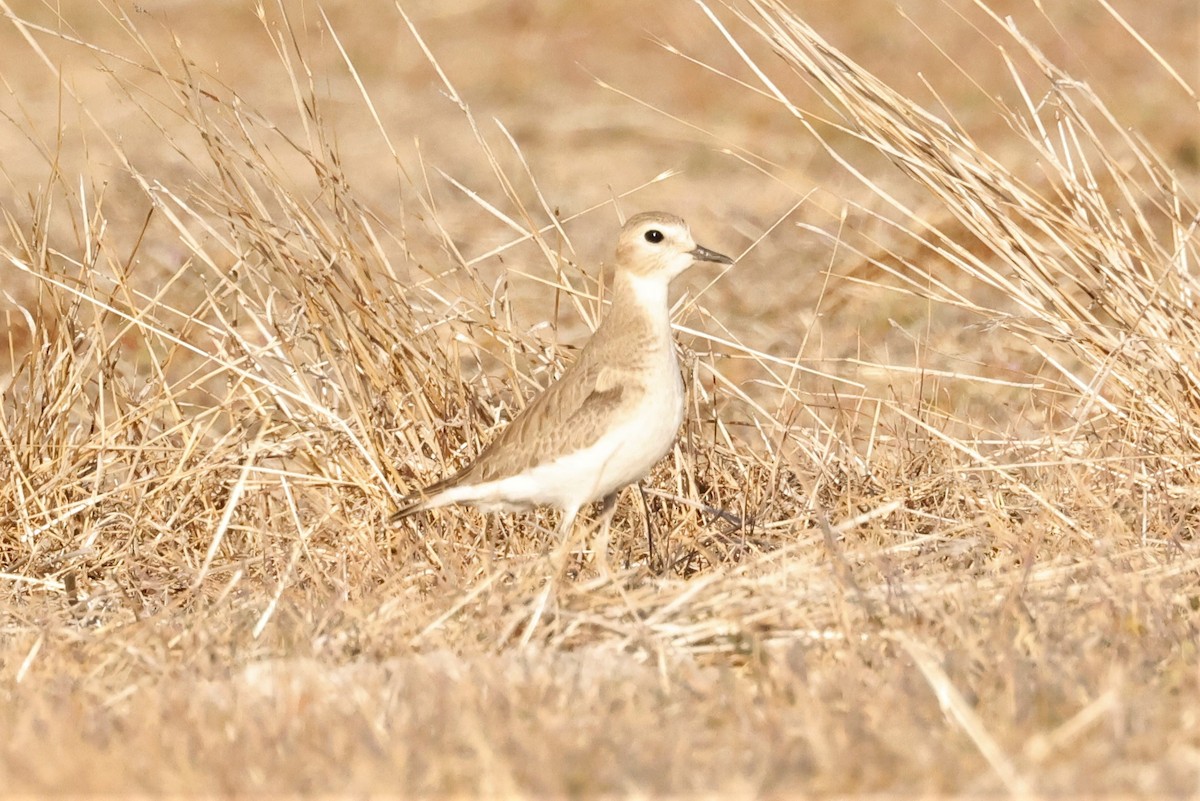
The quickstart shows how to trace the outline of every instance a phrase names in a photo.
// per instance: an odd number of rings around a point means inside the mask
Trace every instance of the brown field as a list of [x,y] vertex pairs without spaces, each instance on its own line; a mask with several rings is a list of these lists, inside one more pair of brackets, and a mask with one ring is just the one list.
[[[0,322],[0,788],[7,793],[369,793],[490,796],[895,794],[1184,795],[1200,793],[1200,232],[1200,7],[1192,0],[980,0],[659,2],[238,2],[0,2]],[[700,266],[676,284],[676,318],[690,406],[676,450],[618,504],[605,581],[585,536],[564,575],[549,568],[554,512],[489,516],[453,508],[386,525],[399,497],[465,463],[571,356],[603,309],[603,280],[621,217],[656,208],[685,216],[702,244],[740,258],[728,273]]]

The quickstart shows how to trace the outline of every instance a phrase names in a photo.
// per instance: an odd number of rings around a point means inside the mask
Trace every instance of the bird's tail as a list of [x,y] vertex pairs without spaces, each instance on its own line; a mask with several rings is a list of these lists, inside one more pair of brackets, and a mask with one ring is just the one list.
[[399,510],[391,515],[388,520],[389,524],[394,524],[406,518],[425,510],[427,507],[424,499],[418,496],[414,496],[410,495],[401,500]]
[[400,500],[398,510],[389,519],[389,524],[393,524],[418,513],[447,504],[440,496],[443,491],[453,487],[462,481],[467,474],[467,469],[429,485],[417,492],[409,494]]

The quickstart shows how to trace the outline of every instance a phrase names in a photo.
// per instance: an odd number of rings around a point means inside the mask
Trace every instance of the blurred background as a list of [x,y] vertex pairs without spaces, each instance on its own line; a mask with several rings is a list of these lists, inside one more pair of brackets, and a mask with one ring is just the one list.
[[[0,145],[4,206],[13,221],[30,220],[38,188],[51,182],[51,166],[103,206],[110,234],[134,246],[151,205],[120,159],[184,196],[194,169],[208,170],[194,125],[168,109],[167,86],[147,68],[156,66],[264,118],[286,135],[303,139],[308,128],[300,109],[312,97],[353,191],[395,236],[383,245],[398,265],[436,271],[451,261],[424,222],[432,210],[468,260],[510,241],[513,231],[482,210],[455,182],[511,214],[477,135],[510,175],[531,174],[514,189],[538,209],[537,191],[562,217],[571,217],[642,186],[619,204],[624,214],[661,207],[688,218],[700,242],[738,254],[786,217],[754,254],[704,295],[706,306],[735,321],[747,345],[790,358],[811,326],[840,342],[809,355],[833,358],[853,354],[896,360],[911,348],[904,326],[922,326],[951,349],[965,322],[955,312],[934,321],[907,300],[824,279],[823,272],[885,281],[832,240],[858,232],[871,247],[887,246],[879,218],[890,214],[873,192],[840,167],[763,86],[699,5],[689,2],[413,2],[330,2],[165,2],[130,4],[13,2],[6,8],[27,22],[0,28]],[[1095,0],[991,2],[996,16],[1007,16],[1055,62],[1093,87],[1122,121],[1150,141],[1187,187],[1195,187],[1199,161],[1194,99],[1173,80],[1200,81],[1200,7],[1193,0],[1113,1],[1110,11]],[[1040,85],[1023,64],[1011,68],[987,42],[1005,43],[995,21],[968,0],[910,0],[894,3],[794,0],[789,4],[831,42],[928,109],[961,122],[984,150],[1035,180],[1038,170],[1014,138],[1002,109],[1024,106],[1009,69]],[[889,164],[822,122],[828,118],[798,75],[776,68],[771,79],[869,180],[937,222],[938,206]],[[565,226],[574,248],[563,255],[589,272],[609,257],[618,218],[610,206]],[[318,180],[295,152],[266,141],[262,152],[299,191],[315,195]],[[731,9],[715,4],[711,11],[759,64],[777,65],[764,42]],[[508,285],[523,323],[545,320],[546,287],[514,279]],[[150,232],[142,252],[172,271],[187,255]],[[530,246],[507,251],[504,264],[547,278],[549,269]],[[23,276],[9,275],[5,304],[25,304],[36,290]],[[819,292],[830,315],[852,304],[854,326],[829,326],[813,308]],[[297,65],[302,52],[313,86],[297,88],[284,64]],[[68,231],[79,217],[63,204],[47,219]],[[809,223],[833,235],[824,241],[791,224]],[[694,274],[685,279],[690,289],[706,285],[714,276]],[[505,265],[492,258],[479,266],[499,277]],[[1166,63],[1148,57],[1140,36]]]

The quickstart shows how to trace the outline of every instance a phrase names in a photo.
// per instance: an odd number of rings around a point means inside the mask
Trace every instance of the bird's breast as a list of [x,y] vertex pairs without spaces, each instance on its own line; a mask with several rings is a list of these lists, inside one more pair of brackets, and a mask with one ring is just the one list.
[[684,416],[684,389],[673,347],[637,373],[627,377],[631,387],[636,386],[637,401],[627,409],[624,420],[613,432],[607,443],[611,452],[604,464],[599,482],[599,494],[603,495],[625,485],[641,479],[668,453],[676,437]]

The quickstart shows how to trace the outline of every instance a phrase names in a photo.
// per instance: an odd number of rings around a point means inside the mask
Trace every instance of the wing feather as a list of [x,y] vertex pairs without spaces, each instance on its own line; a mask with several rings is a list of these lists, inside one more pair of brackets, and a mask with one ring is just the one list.
[[585,448],[595,443],[607,430],[609,421],[625,406],[635,403],[644,390],[618,371],[603,367],[588,359],[582,359],[539,395],[465,468],[402,499],[399,510],[391,519],[395,521],[424,510],[436,495],[459,485],[489,482],[517,475],[540,464]]

